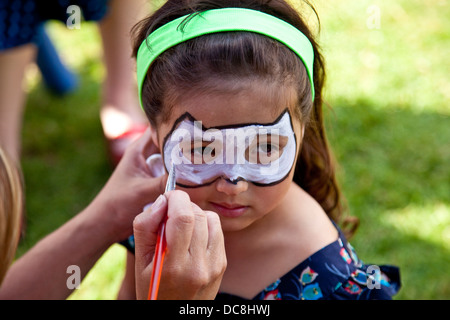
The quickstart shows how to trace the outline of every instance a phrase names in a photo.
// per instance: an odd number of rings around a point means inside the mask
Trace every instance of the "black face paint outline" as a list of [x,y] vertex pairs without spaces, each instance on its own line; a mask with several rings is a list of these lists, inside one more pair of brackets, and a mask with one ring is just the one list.
[[[274,125],[281,120],[286,113],[289,115],[289,120],[290,124],[294,137],[294,141],[297,149],[298,147],[297,142],[297,138],[293,127],[292,118],[288,108],[285,108],[277,118],[273,122],[267,123],[257,123],[259,122],[236,124],[219,126],[205,127],[201,122],[201,130],[206,131],[210,129],[215,129],[219,130],[236,128],[248,126],[255,125],[269,126]],[[198,188],[208,186],[212,184],[219,179],[223,179],[230,183],[236,185],[240,181],[246,181],[256,186],[261,187],[272,186],[280,183],[286,179],[290,174],[294,167],[294,163],[291,168],[287,174],[281,179],[271,183],[260,183],[252,181],[249,181],[241,177],[232,180],[223,176],[219,176],[211,181],[202,184],[191,186],[176,182],[176,185],[183,188],[189,188],[187,189]],[[175,121],[171,129],[168,133],[163,140],[162,149],[161,155],[162,153],[164,167],[167,173],[169,173],[165,165],[164,156],[164,147],[167,141],[172,134],[185,119],[193,123],[196,122],[200,122],[188,112],[185,112]],[[297,150],[296,155],[297,157]]]

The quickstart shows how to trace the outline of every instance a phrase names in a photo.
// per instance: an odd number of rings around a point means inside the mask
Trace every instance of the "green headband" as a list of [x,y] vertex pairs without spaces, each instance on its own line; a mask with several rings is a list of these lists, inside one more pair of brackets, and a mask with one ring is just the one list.
[[[305,66],[311,84],[312,92],[312,98],[314,101],[314,93],[313,70],[314,53],[313,48],[308,38],[296,28],[290,24],[280,19],[268,14],[254,10],[239,8],[226,8],[222,9],[214,9],[201,12],[195,15],[187,15],[176,19],[162,26],[153,32],[144,40],[139,49],[137,55],[137,77],[140,103],[142,107],[142,87],[148,70],[153,61],[161,54],[168,49],[188,40],[208,34],[214,33],[236,31],[242,31],[258,33],[274,39],[284,44],[299,56]],[[187,17],[190,21],[182,28],[179,26],[184,22]]]

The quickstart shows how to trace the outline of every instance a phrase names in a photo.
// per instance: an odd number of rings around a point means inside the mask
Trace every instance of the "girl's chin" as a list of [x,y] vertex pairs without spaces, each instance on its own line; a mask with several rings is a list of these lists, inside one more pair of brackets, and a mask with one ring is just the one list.
[[229,219],[221,217],[221,224],[222,230],[225,236],[228,233],[238,232],[243,230],[247,228],[250,224],[251,223],[235,220],[230,221]]

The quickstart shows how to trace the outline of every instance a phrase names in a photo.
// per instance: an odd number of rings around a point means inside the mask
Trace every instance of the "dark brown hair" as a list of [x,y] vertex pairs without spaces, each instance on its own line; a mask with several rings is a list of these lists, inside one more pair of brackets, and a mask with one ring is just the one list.
[[324,61],[313,35],[299,13],[284,0],[169,0],[156,12],[136,25],[132,31],[134,39],[133,54],[135,58],[140,45],[157,28],[175,19],[188,14],[195,14],[205,10],[229,7],[238,7],[258,10],[272,15],[289,23],[301,31],[311,41],[315,55],[313,64],[315,99],[312,103],[310,83],[305,68],[298,56],[284,45],[268,37],[249,32],[229,32],[206,35],[182,43],[166,51],[155,60],[146,76],[142,90],[142,100],[144,109],[151,124],[156,127],[158,122],[166,120],[172,106],[185,94],[190,94],[200,91],[217,90],[217,84],[227,82],[232,83],[255,80],[278,85],[280,89],[290,87],[296,90],[296,105],[295,114],[305,126],[305,133],[295,171],[294,181],[313,197],[322,207],[329,217],[337,223],[341,221],[342,211],[341,195],[335,176],[335,167],[325,134],[322,111],[323,99],[322,94],[325,78]]

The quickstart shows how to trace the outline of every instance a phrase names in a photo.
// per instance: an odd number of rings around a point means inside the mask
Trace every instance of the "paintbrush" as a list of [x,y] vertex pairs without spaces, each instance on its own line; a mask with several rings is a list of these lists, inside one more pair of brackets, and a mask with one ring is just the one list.
[[[164,258],[166,251],[165,226],[166,227],[167,216],[166,216],[160,226],[157,237],[157,241],[155,251],[154,262],[150,284],[148,296],[148,300],[156,300],[157,298],[162,270]],[[170,171],[166,185],[165,193],[169,191],[174,190],[176,186],[175,166],[173,163]]]

